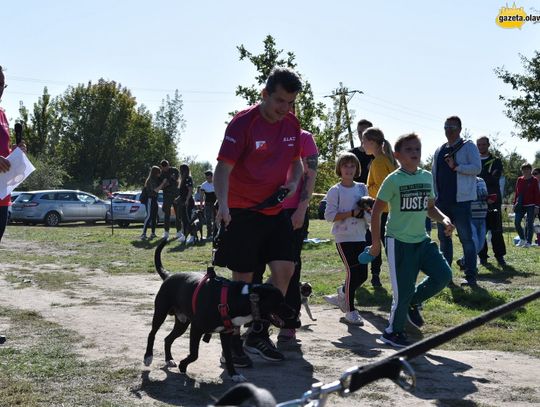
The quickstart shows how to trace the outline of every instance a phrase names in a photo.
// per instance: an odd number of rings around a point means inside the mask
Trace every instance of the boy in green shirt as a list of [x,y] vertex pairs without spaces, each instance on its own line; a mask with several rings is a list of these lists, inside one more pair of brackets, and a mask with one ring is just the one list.
[[[401,166],[389,175],[382,184],[372,211],[371,229],[372,233],[372,245],[368,253],[373,256],[379,255],[381,249],[379,225],[381,214],[388,203],[389,215],[386,227],[386,249],[393,294],[393,299],[388,326],[380,338],[383,342],[396,347],[404,347],[410,345],[404,333],[404,327],[406,319],[419,329],[424,323],[420,310],[422,302],[437,294],[452,280],[451,269],[436,245],[426,233],[425,224],[426,215],[445,226],[445,235],[450,236],[454,228],[449,218],[434,205],[434,198],[431,173],[418,167],[421,159],[421,142],[418,135],[411,133],[399,137],[394,148],[396,158]],[[427,276],[415,287],[417,276],[421,269]]]

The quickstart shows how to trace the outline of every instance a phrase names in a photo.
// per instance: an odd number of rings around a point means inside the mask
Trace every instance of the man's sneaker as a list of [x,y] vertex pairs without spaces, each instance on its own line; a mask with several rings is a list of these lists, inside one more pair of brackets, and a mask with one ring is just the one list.
[[404,333],[387,333],[385,330],[380,338],[381,341],[387,344],[392,346],[401,348],[409,346],[411,344]]
[[351,325],[361,326],[365,325],[362,318],[357,310],[352,310],[354,311],[347,312],[344,316],[340,318],[340,321]]
[[296,340],[296,329],[288,328],[282,328],[280,330],[277,338],[278,342],[282,343],[291,342],[295,340]]
[[487,258],[480,258],[479,260],[481,265],[485,267],[487,267],[489,263],[488,264]]
[[193,244],[195,240],[194,236],[190,235],[186,241],[186,244]]
[[420,311],[422,306],[418,305],[410,305],[409,310],[408,308],[407,318],[410,323],[417,328],[420,329],[424,324],[425,323]]
[[456,260],[456,263],[460,269],[461,270],[465,270],[465,263],[463,258],[461,258]]
[[144,240],[143,241],[147,239],[147,238],[146,234],[141,234],[140,236],[140,240]]
[[531,243],[526,242],[521,246],[524,248],[529,248],[531,247]]
[[379,275],[372,275],[371,283],[373,288],[381,288],[382,286]]
[[[242,354],[237,354],[237,353],[233,351],[232,354],[232,358],[233,364],[235,368],[243,368],[252,367],[253,363],[249,356],[242,352]],[[224,364],[226,363],[224,355],[223,356],[223,352],[220,357],[220,363]]]
[[258,354],[265,359],[271,361],[280,361],[284,360],[284,355],[280,352],[277,349],[270,339],[269,337],[263,337],[251,335],[248,335],[244,343],[244,348],[248,353]]
[[186,239],[182,232],[177,232],[176,236],[177,240],[181,243],[185,242]]
[[163,239],[166,240],[169,238],[169,231],[164,231],[163,234]]
[[525,246],[526,242],[526,240],[522,239],[520,239],[518,243],[516,245],[517,247],[521,247]]
[[149,237],[150,241],[152,239],[155,239],[157,237],[155,233],[152,233]]

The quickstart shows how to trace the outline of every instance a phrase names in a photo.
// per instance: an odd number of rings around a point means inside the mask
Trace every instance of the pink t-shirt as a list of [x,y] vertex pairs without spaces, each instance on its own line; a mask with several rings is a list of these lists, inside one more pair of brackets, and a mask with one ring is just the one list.
[[[233,165],[229,180],[228,204],[230,208],[247,208],[252,207],[262,202],[276,192],[280,186],[285,184],[289,167],[292,162],[300,158],[300,146],[299,142],[300,130],[299,122],[291,112],[277,123],[268,123],[260,113],[260,105],[256,105],[237,114],[228,125],[225,134],[217,159]],[[276,206],[259,211],[269,215],[279,213],[282,207],[280,203]]]
[[[7,157],[11,151],[9,147],[10,142],[9,127],[8,121],[6,116],[4,110],[0,108],[0,156]],[[10,194],[3,199],[0,199],[0,206],[7,206],[11,205],[11,201]]]
[[[300,139],[300,155],[302,159],[313,155],[318,154],[318,150],[312,134],[304,130],[301,130]],[[297,208],[300,201],[300,196],[303,184],[303,178],[302,178],[294,195],[287,199],[283,203],[283,208],[288,209],[293,208]]]

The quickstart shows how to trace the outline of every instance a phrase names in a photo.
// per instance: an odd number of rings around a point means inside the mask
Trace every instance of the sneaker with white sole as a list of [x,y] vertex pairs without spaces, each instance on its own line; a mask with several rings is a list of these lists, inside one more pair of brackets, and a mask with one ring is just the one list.
[[343,291],[343,287],[339,286],[337,289],[337,293],[338,294],[322,296],[328,303],[337,307],[343,312],[347,312],[347,307],[345,295]]
[[365,325],[362,318],[357,310],[354,310],[349,312],[345,313],[345,316],[341,317],[340,321],[351,325],[361,326]]
[[164,231],[163,234],[163,239],[166,240],[169,238],[169,231]]
[[383,342],[389,345],[400,348],[406,347],[410,345],[411,344],[404,333],[388,333],[384,331],[382,336],[379,339]]
[[526,240],[522,239],[520,239],[518,243],[517,242],[516,247],[521,247],[525,246],[526,242]]
[[195,240],[194,236],[191,235],[187,238],[186,243],[187,244],[193,244]]
[[250,353],[258,354],[265,359],[271,361],[280,361],[284,360],[284,355],[278,350],[269,337],[264,337],[252,335],[248,335],[244,343],[244,350]]
[[185,242],[186,239],[182,232],[177,232],[176,236],[177,240],[181,243]]
[[531,247],[531,243],[526,242],[521,246],[524,248],[529,248]]
[[147,239],[147,238],[146,234],[141,234],[140,236],[140,240],[144,240],[143,241]]

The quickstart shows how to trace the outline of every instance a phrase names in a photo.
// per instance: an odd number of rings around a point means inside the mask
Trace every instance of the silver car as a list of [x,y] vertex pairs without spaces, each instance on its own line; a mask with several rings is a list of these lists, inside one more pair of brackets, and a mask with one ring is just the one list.
[[92,223],[105,220],[110,204],[89,193],[76,190],[44,190],[42,191],[34,191],[22,192],[13,203],[11,217],[12,221],[20,221],[26,224],[31,224],[44,223],[48,226],[55,226],[62,222],[81,221]]
[[[117,192],[113,193],[113,199],[112,204],[113,212],[112,217],[110,211],[107,214],[107,221],[111,221],[111,219],[121,227],[127,227],[131,223],[144,223],[146,216],[146,206],[140,202],[140,191],[127,191],[123,192]],[[163,194],[161,190],[158,194],[158,223],[163,223],[164,217],[164,213],[162,209],[163,199]],[[174,213],[171,216],[171,221],[174,221]]]
[[[17,197],[22,193],[18,191],[13,191],[11,194],[11,202],[13,203]],[[10,206],[8,206],[8,223],[11,223],[12,221],[11,217],[12,207]]]

